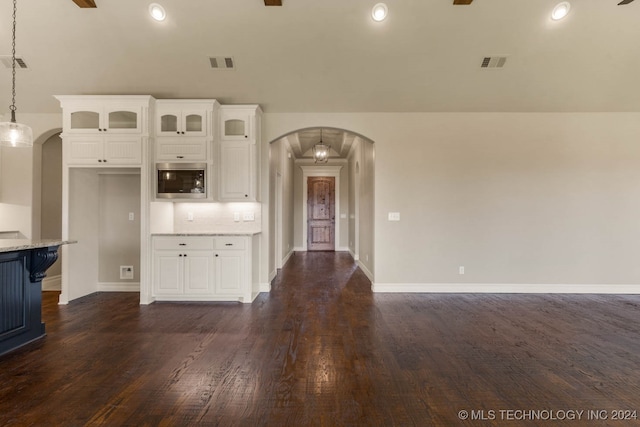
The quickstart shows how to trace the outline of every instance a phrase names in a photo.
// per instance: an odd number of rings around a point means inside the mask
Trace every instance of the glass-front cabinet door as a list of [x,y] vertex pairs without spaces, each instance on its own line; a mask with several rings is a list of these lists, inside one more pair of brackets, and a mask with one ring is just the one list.
[[73,133],[141,133],[141,128],[140,122],[141,112],[139,109],[101,108],[80,108],[75,110],[68,112],[68,124],[65,131]]
[[207,136],[207,110],[203,109],[199,110],[186,110],[176,109],[168,110],[159,108],[157,116],[157,136]]
[[224,110],[220,113],[222,114],[221,127],[221,138],[224,140],[238,140],[253,139],[252,135],[251,120],[253,116],[251,110]]

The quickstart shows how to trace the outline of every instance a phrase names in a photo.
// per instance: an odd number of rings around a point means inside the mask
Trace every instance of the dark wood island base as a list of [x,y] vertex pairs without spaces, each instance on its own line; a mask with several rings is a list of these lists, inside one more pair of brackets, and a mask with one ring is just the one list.
[[54,241],[0,240],[0,355],[7,353],[44,336],[45,332],[45,325],[41,319],[41,283],[46,271],[57,259],[59,245],[72,242]]

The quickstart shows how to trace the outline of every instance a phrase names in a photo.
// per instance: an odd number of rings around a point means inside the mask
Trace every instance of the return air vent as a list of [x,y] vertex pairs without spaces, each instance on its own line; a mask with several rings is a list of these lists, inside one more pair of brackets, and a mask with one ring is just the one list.
[[227,57],[222,56],[218,57],[211,57],[209,58],[211,66],[211,68],[216,69],[234,69],[235,66],[233,57]]
[[[12,56],[8,55],[2,55],[4,56],[0,56],[0,60],[5,67],[9,69],[12,69]],[[16,68],[24,69],[28,69],[28,67],[26,63],[22,57],[16,57]]]
[[484,57],[481,64],[481,68],[503,68],[506,62],[507,58],[506,56],[493,56],[489,57]]

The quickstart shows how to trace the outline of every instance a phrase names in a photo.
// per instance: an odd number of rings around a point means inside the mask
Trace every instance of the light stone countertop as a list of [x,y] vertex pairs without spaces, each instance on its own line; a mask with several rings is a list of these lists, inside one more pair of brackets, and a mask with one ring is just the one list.
[[76,243],[78,242],[74,240],[48,239],[32,240],[28,239],[0,239],[0,253],[34,249]]
[[262,233],[258,230],[253,231],[226,231],[204,232],[192,232],[170,233],[152,233],[152,236],[251,236]]

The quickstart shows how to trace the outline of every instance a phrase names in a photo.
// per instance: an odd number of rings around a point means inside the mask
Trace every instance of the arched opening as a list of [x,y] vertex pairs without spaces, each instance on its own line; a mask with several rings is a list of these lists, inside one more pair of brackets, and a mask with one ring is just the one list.
[[[331,177],[335,183],[335,237],[330,250],[348,252],[373,282],[374,260],[374,145],[372,140],[348,130],[322,126],[295,130],[271,141],[269,148],[269,282],[275,278],[278,271],[295,251],[309,251],[311,238],[309,196],[311,189],[308,181],[310,177]],[[314,163],[313,146],[321,141],[331,147],[328,161],[324,163]]]
[[[58,132],[42,143],[41,154],[40,199],[40,212],[39,221],[40,237],[46,239],[58,239],[62,237],[62,140]],[[47,275],[42,284],[43,290],[61,291],[61,260],[59,259],[48,269]]]

